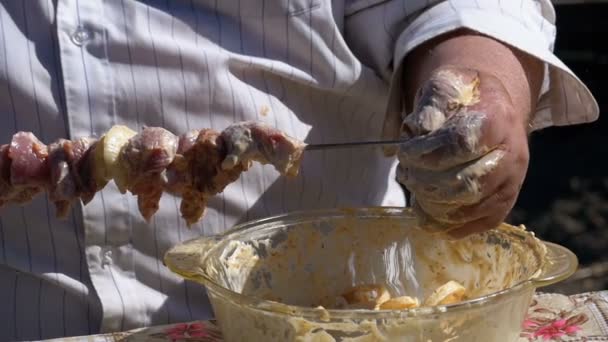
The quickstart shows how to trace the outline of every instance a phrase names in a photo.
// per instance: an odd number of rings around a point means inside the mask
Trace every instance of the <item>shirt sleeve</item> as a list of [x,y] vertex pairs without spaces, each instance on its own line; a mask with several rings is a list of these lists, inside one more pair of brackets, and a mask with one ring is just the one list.
[[[405,70],[402,62],[407,54],[421,44],[442,34],[459,29],[466,28],[484,34],[529,54],[537,58],[545,63],[545,73],[543,85],[537,107],[532,119],[532,131],[551,126],[560,126],[591,122],[596,120],[599,115],[598,104],[586,86],[553,52],[556,33],[555,12],[550,0],[449,0],[433,2],[428,6],[421,5],[394,25],[394,43],[391,50],[392,56],[387,70],[381,73],[390,83],[390,91],[385,128],[385,136],[396,137],[401,121],[402,95],[402,78]],[[375,59],[371,59],[372,64],[378,61],[383,53],[376,53]],[[382,18],[376,18],[375,23],[383,23]],[[389,1],[383,1],[385,8]],[[368,22],[368,27],[372,26],[373,22]],[[407,4],[407,0],[399,2]],[[354,5],[361,2],[355,0]],[[374,18],[368,17],[368,21]]]

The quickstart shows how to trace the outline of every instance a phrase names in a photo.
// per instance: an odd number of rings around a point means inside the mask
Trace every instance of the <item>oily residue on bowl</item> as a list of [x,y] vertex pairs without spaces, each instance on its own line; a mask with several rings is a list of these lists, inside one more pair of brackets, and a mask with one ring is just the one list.
[[[504,225],[495,230],[457,241],[448,240],[416,228],[408,217],[393,217],[368,211],[366,216],[348,215],[273,223],[233,235],[210,250],[202,261],[205,278],[210,279],[209,294],[217,317],[228,341],[381,341],[404,337],[461,340],[477,335],[501,333],[509,339],[517,329],[513,323],[483,327],[478,322],[492,311],[493,319],[509,320],[514,315],[524,311],[533,289],[523,287],[519,296],[504,298],[487,307],[471,307],[466,314],[451,314],[446,307],[436,309],[443,313],[433,319],[416,320],[410,317],[418,315],[416,309],[404,311],[390,318],[369,316],[369,310],[334,311],[319,307],[356,286],[368,284],[384,284],[392,297],[409,295],[422,303],[439,287],[454,280],[466,287],[467,299],[474,299],[507,289],[534,277],[541,270],[545,252],[544,245],[522,228]],[[254,303],[240,303],[219,288],[227,289],[250,298],[265,299]]]
[[[522,320],[535,289],[531,280],[544,268],[546,250],[545,245],[521,227],[502,225],[494,230],[462,240],[452,241],[417,228],[417,222],[411,211],[399,209],[367,208],[360,210],[335,210],[319,213],[292,214],[251,223],[219,237],[198,239],[185,243],[166,258],[171,268],[186,277],[205,284],[225,341],[393,341],[397,340],[434,341],[515,341],[518,337]],[[402,310],[381,309],[376,310],[356,309],[332,310],[328,302],[356,287],[379,283],[388,290],[390,298],[407,296],[422,307]],[[465,302],[444,306],[441,286],[447,284],[459,290],[453,281],[465,287]]]
[[433,290],[449,281],[456,281],[465,286],[469,298],[475,298],[506,289],[533,276],[540,269],[543,252],[541,246],[532,235],[519,228],[508,227],[456,241],[441,238],[418,229],[404,229],[399,222],[383,221],[377,218],[365,219],[351,219],[347,217],[331,224],[325,221],[304,223],[269,231],[267,235],[249,239],[245,237],[229,241],[221,248],[221,252],[208,270],[213,278],[222,286],[241,294],[278,301],[292,305],[314,307],[321,304],[324,298],[330,298],[342,294],[354,286],[365,284],[385,284],[392,296],[410,295],[421,300],[429,295]]

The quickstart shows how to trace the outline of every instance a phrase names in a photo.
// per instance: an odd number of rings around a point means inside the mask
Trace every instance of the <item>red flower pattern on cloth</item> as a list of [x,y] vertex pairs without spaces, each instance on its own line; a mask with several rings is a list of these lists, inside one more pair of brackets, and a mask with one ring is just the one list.
[[521,336],[531,341],[535,341],[539,339],[543,341],[563,341],[563,337],[575,337],[582,329],[581,325],[588,321],[587,315],[583,313],[575,314],[572,312],[575,310],[551,310],[543,307],[533,308],[538,304],[534,299],[527,317],[524,321]]
[[[577,333],[583,329],[579,325],[573,324],[566,319],[559,319],[547,324],[542,323],[532,319],[528,319],[524,321],[524,330],[530,332],[532,338],[541,338],[544,340],[555,340],[564,336],[576,336]],[[576,318],[579,316],[575,316],[572,318]]]
[[154,328],[146,335],[150,337],[146,340],[153,340],[179,342],[183,341],[192,342],[218,342],[222,340],[220,331],[214,319],[209,321],[195,321],[187,323],[180,323],[163,327]]
[[182,324],[177,324],[171,327],[165,332],[167,337],[171,339],[172,342],[181,341],[195,340],[203,338],[208,337],[208,334],[204,327],[202,323],[180,323]]

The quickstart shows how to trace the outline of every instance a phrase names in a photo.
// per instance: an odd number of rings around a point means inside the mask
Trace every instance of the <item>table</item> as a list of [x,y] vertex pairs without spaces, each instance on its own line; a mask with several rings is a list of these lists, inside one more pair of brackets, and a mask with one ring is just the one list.
[[[559,294],[541,293],[536,294],[529,309],[527,317],[523,324],[520,342],[539,341],[589,341],[608,341],[608,291],[601,291],[567,296]],[[217,342],[222,341],[220,330],[214,321],[196,321],[184,323],[143,328],[125,332],[47,340],[55,342],[104,342],[119,341],[123,342],[132,341],[177,341]]]

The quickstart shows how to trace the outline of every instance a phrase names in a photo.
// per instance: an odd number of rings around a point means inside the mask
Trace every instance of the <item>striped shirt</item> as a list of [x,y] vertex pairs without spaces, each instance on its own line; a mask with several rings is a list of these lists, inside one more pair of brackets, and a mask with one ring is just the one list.
[[[375,139],[383,134],[383,122],[399,111],[403,57],[418,45],[446,31],[466,27],[485,33],[531,54],[546,63],[545,84],[533,125],[537,128],[586,122],[597,119],[598,107],[588,90],[552,52],[555,37],[554,10],[547,0],[197,0],[0,0],[0,141],[7,143],[16,131],[31,131],[47,144],[61,137],[98,136],[117,123],[136,129],[146,126],[162,126],[179,135],[192,128],[210,127],[219,130],[238,120],[261,120],[293,136],[314,143]],[[376,149],[312,152],[306,156],[299,178],[283,179],[271,167],[256,165],[211,201],[205,218],[189,230],[179,216],[179,199],[164,195],[158,213],[148,225],[140,218],[134,197],[120,194],[112,182],[87,205],[74,208],[67,221],[55,219],[53,206],[44,195],[37,197],[30,205],[3,207],[0,216],[0,340],[27,340],[122,330],[148,325],[209,318],[212,314],[204,288],[174,276],[162,264],[162,254],[171,246],[196,236],[220,233],[240,222],[290,211],[341,206],[382,205],[405,206],[403,194],[394,179],[395,160],[386,158]]]

